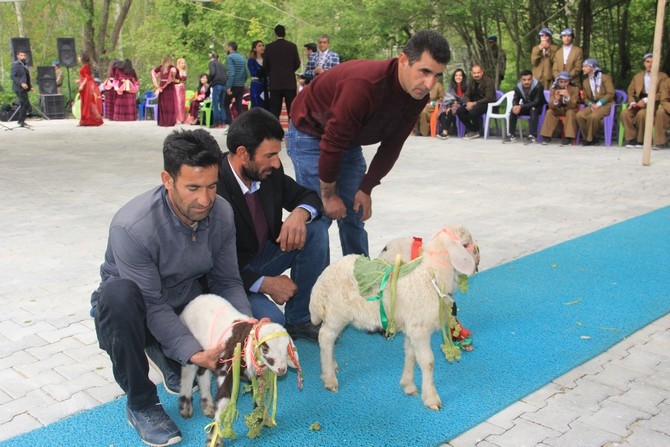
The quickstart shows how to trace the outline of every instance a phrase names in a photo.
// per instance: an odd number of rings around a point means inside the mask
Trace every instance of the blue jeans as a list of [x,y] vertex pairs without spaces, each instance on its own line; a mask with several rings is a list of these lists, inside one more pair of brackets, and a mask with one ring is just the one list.
[[225,85],[219,84],[212,86],[211,90],[212,112],[213,115],[212,120],[212,127],[225,123],[226,119],[226,113],[224,109],[225,89]]
[[328,237],[327,228],[320,223],[320,218],[307,225],[307,232],[305,244],[303,250],[296,250],[289,252],[282,252],[276,243],[268,241],[261,253],[242,269],[267,276],[278,276],[290,268],[290,276],[297,287],[297,292],[285,305],[284,313],[265,295],[261,293],[248,293],[254,318],[268,317],[272,321],[283,325],[287,323],[299,325],[310,321],[309,305],[312,288],[317,279],[328,264]]
[[[345,150],[343,161],[337,179],[336,193],[342,200],[346,208],[346,217],[337,221],[343,256],[350,254],[361,254],[369,256],[368,237],[364,224],[359,213],[354,212],[353,207],[354,199],[367,169],[361,145],[352,144]],[[320,138],[311,136],[296,129],[289,122],[289,129],[286,134],[287,152],[293,163],[297,182],[301,185],[314,190],[321,196],[318,169],[320,154]],[[313,223],[318,223],[328,229],[332,220],[325,216]]]

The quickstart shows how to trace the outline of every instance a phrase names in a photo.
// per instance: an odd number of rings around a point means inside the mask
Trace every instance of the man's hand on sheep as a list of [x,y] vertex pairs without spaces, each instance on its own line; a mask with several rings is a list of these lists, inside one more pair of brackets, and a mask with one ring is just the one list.
[[366,221],[370,218],[372,214],[371,205],[371,196],[359,190],[355,195],[353,208],[355,212],[360,214],[362,221]]
[[276,304],[281,305],[285,303],[294,296],[297,291],[297,286],[289,277],[284,275],[274,277],[270,276],[265,276],[259,288],[259,292],[269,295],[270,297]]
[[307,232],[306,227],[306,221],[312,216],[306,209],[298,207],[291,212],[283,223],[278,237],[276,241],[279,245],[282,252],[289,252],[298,249],[302,249],[304,246]]
[[194,364],[211,370],[215,370],[218,363],[219,359],[225,348],[223,344],[211,348],[199,351],[192,355],[189,361]]

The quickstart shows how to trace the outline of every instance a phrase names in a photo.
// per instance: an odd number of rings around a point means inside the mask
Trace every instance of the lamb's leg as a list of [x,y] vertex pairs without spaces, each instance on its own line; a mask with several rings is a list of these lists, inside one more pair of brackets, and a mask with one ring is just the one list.
[[411,343],[409,337],[405,336],[404,343],[405,358],[403,372],[400,380],[400,384],[405,394],[410,395],[417,395],[418,393],[414,378],[414,371],[416,360],[415,353]]
[[211,372],[205,368],[199,368],[197,378],[200,391],[200,406],[204,415],[210,418],[214,418],[215,410],[211,392]]
[[415,353],[417,361],[421,369],[422,375],[422,399],[425,407],[435,410],[442,409],[442,403],[435,387],[433,376],[434,372],[434,356],[430,344],[430,333],[421,332],[417,334],[412,334],[412,336],[406,335],[409,338]]
[[334,355],[334,345],[337,338],[343,327],[332,327],[328,321],[324,321],[319,332],[319,339],[321,366],[322,371],[321,378],[326,389],[336,392],[338,391],[338,381],[336,375],[338,368]]
[[187,386],[184,384],[193,384],[197,369],[197,365],[189,365],[181,367],[181,383],[179,397],[179,411],[181,416],[187,419],[193,417],[192,392],[192,386]]
[[[223,411],[230,401],[232,386],[232,372],[223,370],[217,370],[217,381],[216,408],[214,417],[215,421],[221,420],[220,419],[221,412]],[[211,446],[211,441],[214,434],[214,430],[210,430],[207,435],[206,446]],[[223,440],[219,437],[218,437],[213,447],[223,447]]]

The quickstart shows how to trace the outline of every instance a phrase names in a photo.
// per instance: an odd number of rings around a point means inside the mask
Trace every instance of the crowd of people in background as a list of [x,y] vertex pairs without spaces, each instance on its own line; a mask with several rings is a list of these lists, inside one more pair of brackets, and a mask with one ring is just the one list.
[[[80,125],[101,125],[103,118],[115,121],[138,120],[138,105],[150,99],[158,104],[157,125],[169,127],[179,124],[206,124],[210,127],[226,129],[245,109],[262,107],[279,117],[284,106],[289,115],[296,95],[319,75],[340,64],[340,56],[330,49],[330,37],[322,33],[315,42],[304,43],[305,57],[304,71],[298,73],[301,61],[297,46],[286,38],[286,28],[278,24],[274,29],[274,41],[266,45],[261,39],[252,41],[245,59],[238,51],[238,44],[233,41],[227,43],[225,61],[214,51],[210,52],[207,72],[200,75],[195,90],[188,89],[188,67],[185,57],[178,58],[175,66],[170,56],[165,56],[161,64],[150,71],[154,91],[140,94],[140,80],[129,59],[112,61],[107,76],[95,92],[91,87],[94,72],[88,54],[80,57],[82,66],[78,80]],[[642,143],[649,89],[656,88],[656,97],[654,141],[658,149],[668,147],[666,132],[670,124],[670,81],[665,73],[659,73],[656,85],[650,87],[651,52],[642,58],[644,69],[635,75],[626,92],[628,99],[625,104],[616,104],[613,78],[601,69],[596,58],[586,58],[581,48],[574,43],[575,36],[573,28],[564,28],[555,44],[552,29],[545,27],[538,32],[539,42],[532,49],[529,63],[519,74],[507,127],[502,134],[503,143],[515,142],[519,117],[528,117],[530,122],[526,144],[541,142],[546,145],[557,139],[561,145],[573,144],[580,136],[583,145],[599,144],[603,128],[603,120],[615,105],[623,105],[620,118],[625,130],[624,140],[627,147],[640,147]],[[468,140],[482,136],[482,117],[500,96],[499,87],[505,76],[507,61],[506,52],[498,45],[498,36],[487,37],[487,56],[482,63],[474,63],[468,71],[456,67],[445,86],[438,82],[429,94],[430,99],[415,124],[414,134],[424,136],[434,135],[443,140],[458,134]],[[204,123],[199,110],[207,102],[211,102],[211,122]],[[56,60],[52,64],[55,70],[58,92],[62,94],[63,74]],[[15,86],[20,103],[25,92],[18,82]],[[18,57],[14,71],[19,75],[21,61]],[[544,110],[542,123],[538,118]]]

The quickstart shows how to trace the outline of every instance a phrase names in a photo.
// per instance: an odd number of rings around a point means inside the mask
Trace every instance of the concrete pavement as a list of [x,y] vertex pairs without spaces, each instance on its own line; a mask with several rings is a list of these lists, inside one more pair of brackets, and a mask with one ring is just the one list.
[[[98,347],[92,322],[88,315],[90,292],[97,286],[111,215],[129,199],[160,182],[162,140],[174,129],[159,128],[154,122],[107,122],[99,128],[82,128],[73,120],[32,120],[33,130],[0,131],[0,179],[5,197],[0,218],[0,276],[0,441],[112,400],[122,394],[113,379],[108,358]],[[377,253],[389,239],[410,234],[429,236],[446,223],[462,223],[470,229],[482,249],[482,270],[615,223],[670,204],[670,151],[653,151],[650,167],[641,166],[642,151],[616,147],[568,147],[513,144],[502,145],[499,139],[465,141],[410,137],[395,168],[373,192],[373,216],[368,225],[371,253]],[[660,447],[670,445],[670,316],[666,315],[601,355],[561,377],[445,445],[450,447],[601,446]],[[337,236],[331,233],[332,257],[339,258]],[[211,130],[224,149],[225,137],[220,129]],[[287,156],[282,155],[288,173],[293,171]],[[641,250],[649,242],[640,234]],[[366,151],[369,160],[374,153],[372,148]]]

